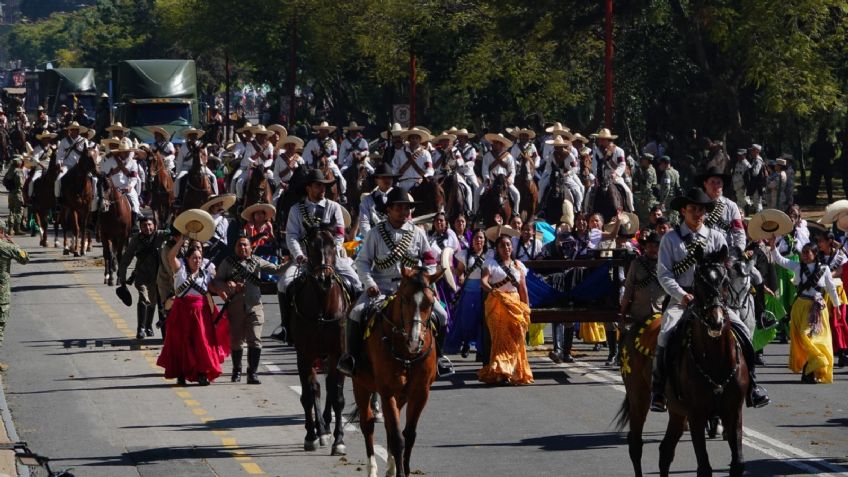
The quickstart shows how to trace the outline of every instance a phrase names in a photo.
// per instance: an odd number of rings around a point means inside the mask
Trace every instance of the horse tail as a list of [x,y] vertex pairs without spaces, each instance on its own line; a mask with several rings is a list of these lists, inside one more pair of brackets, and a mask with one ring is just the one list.
[[629,396],[626,395],[624,399],[620,408],[617,413],[613,418],[613,421],[615,421],[615,426],[616,430],[620,431],[624,429],[629,424],[630,420],[629,407],[630,409]]

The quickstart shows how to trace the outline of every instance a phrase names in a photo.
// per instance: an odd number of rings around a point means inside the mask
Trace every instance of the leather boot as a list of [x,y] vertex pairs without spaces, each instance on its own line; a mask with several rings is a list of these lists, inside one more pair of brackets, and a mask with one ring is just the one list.
[[145,329],[144,327],[146,319],[147,313],[147,308],[142,302],[138,302],[136,307],[137,315],[137,333],[136,337],[139,341],[145,338]]
[[283,342],[286,344],[291,344],[292,342],[290,335],[290,318],[288,296],[285,292],[278,292],[278,303],[281,319],[280,331],[271,335],[270,337]]
[[575,331],[573,325],[569,326],[565,326],[563,342],[563,346],[561,352],[561,358],[563,362],[568,363],[573,363],[574,359],[571,355]]
[[135,234],[139,233],[140,229],[138,224],[139,216],[136,212],[131,212],[131,219],[132,223],[131,228],[131,234]]
[[615,366],[618,356],[618,344],[617,333],[615,327],[610,327],[611,329],[607,331],[608,358],[604,365],[608,366]]
[[247,375],[248,373],[247,382],[249,384],[262,384],[257,375],[261,353],[261,348],[254,348],[250,347],[252,348],[248,348],[248,362]]
[[232,366],[232,371],[231,382],[241,382],[243,349],[241,348],[235,348],[231,350]]
[[437,367],[437,372],[439,377],[446,377],[455,374],[455,371],[452,363],[448,357],[444,356],[442,351],[446,335],[446,327],[439,327],[438,333],[436,337]]
[[345,320],[345,336],[343,353],[337,365],[337,370],[343,374],[351,377],[355,374],[356,362],[358,361],[362,342],[361,324],[351,319]]
[[154,336],[153,325],[153,318],[156,311],[156,307],[152,304],[145,307],[146,311],[144,327],[145,333],[148,338]]
[[666,412],[666,401],[664,395],[666,380],[665,357],[665,348],[661,346],[657,345],[653,362],[652,373],[652,384],[651,411],[656,412]]
[[765,389],[757,384],[755,350],[754,352],[753,344],[743,330],[739,329],[739,325],[734,323],[734,327],[736,330],[735,336],[739,343],[749,371],[749,390],[746,403],[749,407],[760,408],[769,404],[770,400]]

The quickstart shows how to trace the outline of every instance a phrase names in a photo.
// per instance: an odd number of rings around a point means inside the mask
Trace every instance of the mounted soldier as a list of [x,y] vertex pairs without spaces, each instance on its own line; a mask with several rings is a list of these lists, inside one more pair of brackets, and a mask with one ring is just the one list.
[[595,174],[599,177],[603,173],[607,179],[623,189],[626,197],[626,205],[630,211],[634,210],[632,191],[625,181],[625,174],[627,166],[627,162],[623,149],[617,146],[613,141],[619,137],[617,135],[613,135],[609,129],[603,128],[596,134],[591,135],[595,140],[595,145],[593,148],[593,165]]
[[45,132],[48,132],[55,129],[55,125],[50,123],[49,118],[43,106],[38,106],[36,120],[33,122],[32,127],[29,132],[30,141],[34,142],[38,142],[37,136]]
[[[435,269],[436,259],[424,231],[407,220],[412,209],[417,203],[402,188],[395,188],[390,191],[386,201],[387,219],[368,232],[356,260],[356,269],[367,292],[361,294],[353,307],[345,324],[345,352],[338,362],[338,370],[350,377],[354,374],[362,344],[362,318],[373,301],[392,296],[400,285],[403,268],[422,266]],[[433,305],[433,311],[439,326],[439,342],[436,353],[441,353],[441,344],[444,340],[447,314],[437,299]],[[445,376],[453,373],[453,366],[447,358],[440,357],[439,362],[440,375]]]
[[336,126],[330,126],[326,121],[322,121],[319,125],[312,125],[312,129],[317,132],[317,136],[308,142],[303,151],[303,158],[308,168],[318,168],[321,159],[326,158],[327,164],[332,171],[337,181],[340,201],[344,202],[347,188],[345,179],[342,175],[337,163],[338,159],[338,147],[335,141],[329,135],[336,130]]
[[304,144],[303,140],[295,136],[286,136],[277,143],[277,147],[280,151],[274,162],[272,183],[274,184],[276,190],[272,200],[276,203],[279,198],[291,185],[291,181],[294,176],[295,171],[300,168],[305,167],[305,163],[299,152],[303,151]]
[[246,184],[249,176],[252,172],[254,167],[263,167],[267,175],[273,167],[274,161],[274,153],[275,145],[268,139],[276,133],[265,128],[265,126],[260,125],[253,127],[252,132],[255,139],[248,142],[245,146],[244,153],[241,160],[239,169],[234,175],[232,179],[238,199],[240,199],[244,196]]
[[244,126],[239,127],[235,130],[238,140],[235,145],[233,151],[234,156],[239,159],[243,158],[246,146],[253,140],[253,125],[249,122],[245,122]]
[[191,169],[194,160],[199,160],[203,163],[200,166],[209,179],[213,194],[218,195],[217,176],[207,167],[205,161],[208,156],[200,153],[199,148],[205,151],[205,147],[199,139],[204,135],[204,131],[192,128],[183,131],[185,142],[180,146],[176,160],[176,166],[177,174],[174,181],[174,195],[179,198],[174,206],[181,206],[183,201],[181,200],[186,190],[182,187]]
[[[509,153],[509,149],[513,146],[513,143],[501,134],[497,134],[489,133],[484,138],[492,144],[492,150],[485,154],[482,160],[484,187],[487,191],[494,181],[495,176],[499,175],[504,177],[508,187],[510,199],[513,203],[512,210],[517,210],[520,200],[520,195],[518,190],[515,186],[515,178],[517,171],[516,163],[514,157]],[[478,195],[474,202],[479,202],[479,196],[482,191],[478,188]]]
[[532,139],[536,138],[536,133],[532,129],[526,128],[517,128],[507,129],[507,133],[517,139],[510,150],[510,154],[516,159],[518,169],[522,163],[532,164],[534,172],[541,167],[541,158]]
[[388,195],[393,189],[393,185],[394,181],[398,176],[394,174],[388,164],[383,163],[377,166],[372,176],[376,179],[377,186],[374,190],[367,194],[361,201],[359,219],[360,220],[359,229],[361,235],[366,236],[369,231],[386,219],[386,203]]
[[135,150],[125,144],[120,144],[119,148],[112,151],[101,163],[100,168],[103,175],[103,179],[109,181],[111,186],[117,188],[120,192],[126,196],[129,201],[132,211],[132,223],[135,224],[140,213],[140,206],[139,197],[136,186],[140,179],[139,168],[137,162],[130,156]]
[[[64,176],[68,170],[75,166],[88,148],[96,147],[82,134],[88,133],[88,128],[83,126],[76,122],[71,122],[67,129],[67,136],[59,144],[57,151],[57,156],[61,163],[61,171],[54,186],[55,195],[58,199],[61,195],[61,184]],[[97,177],[93,175],[89,176],[92,183],[92,190],[97,190]]]
[[425,179],[434,175],[432,155],[421,144],[431,139],[430,134],[418,128],[414,128],[400,132],[398,136],[408,144],[401,149],[395,151],[391,164],[395,173],[399,177],[397,186],[407,192]]
[[729,177],[720,170],[713,168],[696,177],[697,183],[715,203],[715,206],[705,218],[704,225],[724,233],[726,244],[740,252],[745,249],[747,240],[741,214],[735,203],[723,196],[723,185],[729,182]]
[[346,136],[341,145],[339,150],[340,168],[342,172],[353,165],[363,162],[369,174],[373,173],[373,168],[368,161],[369,149],[368,142],[363,136],[362,132],[366,127],[358,125],[355,121],[351,121],[349,125],[343,128],[343,130]]
[[31,202],[34,192],[34,185],[36,180],[40,178],[49,166],[50,160],[56,153],[57,147],[55,143],[58,134],[45,131],[36,135],[36,139],[38,143],[33,150],[30,159],[33,166],[31,175],[29,181],[27,194]]
[[[540,211],[547,212],[548,204],[553,200],[559,205],[567,197],[566,191],[570,192],[573,202],[574,213],[582,210],[585,191],[577,175],[579,169],[576,157],[569,152],[571,146],[568,140],[562,135],[558,135],[552,140],[546,141],[546,147],[551,147],[553,151],[550,162],[545,169],[539,182]],[[550,223],[557,223],[561,214],[561,208],[555,208],[553,215],[545,219]]]
[[170,172],[171,176],[174,177],[176,150],[173,144],[170,140],[171,134],[166,130],[157,126],[153,126],[148,129],[153,133],[154,141],[150,148],[150,153],[154,155],[158,153],[161,155],[165,165]]
[[[672,331],[682,319],[694,297],[693,288],[698,258],[719,251],[728,245],[724,233],[705,225],[705,215],[717,207],[717,202],[699,188],[692,188],[683,196],[676,197],[672,202],[672,208],[679,211],[682,217],[681,223],[662,237],[658,257],[657,275],[660,285],[670,297],[670,302],[663,314],[654,361],[652,384],[651,411],[665,412],[666,351]],[[733,309],[724,309],[737,335],[737,341],[743,350],[750,374],[749,401],[755,407],[762,407],[770,402],[764,389],[756,384],[754,352],[750,332]]]

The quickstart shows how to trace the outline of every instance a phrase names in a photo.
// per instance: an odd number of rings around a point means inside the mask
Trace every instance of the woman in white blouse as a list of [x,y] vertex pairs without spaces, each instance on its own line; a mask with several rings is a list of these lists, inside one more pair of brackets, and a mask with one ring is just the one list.
[[825,295],[825,300],[830,316],[830,323],[834,358],[837,359],[837,367],[844,367],[848,358],[848,324],[846,324],[846,303],[848,303],[848,297],[845,292],[842,279],[844,266],[848,259],[841,245],[836,239],[833,233],[828,231],[817,236],[817,244],[819,248],[818,259],[819,263],[827,265],[831,272],[841,304],[839,308],[839,313],[834,313],[834,307],[828,295]]
[[[793,282],[796,287],[797,296],[791,310],[790,329],[790,351],[789,368],[794,372],[802,372],[802,382],[811,384],[822,383],[831,383],[833,379],[833,360],[832,341],[829,323],[829,313],[822,294],[827,293],[834,306],[834,314],[839,315],[841,304],[829,267],[816,261],[817,245],[810,243],[805,245],[800,252],[800,262],[793,261],[782,256],[776,248],[774,237],[769,242],[771,249],[771,256],[775,263],[794,272]],[[835,319],[843,319],[840,315]]]
[[478,229],[473,232],[471,239],[470,247],[456,252],[454,256],[456,263],[456,274],[459,287],[456,302],[452,307],[454,316],[453,326],[450,330],[445,344],[447,353],[460,352],[463,358],[467,357],[470,351],[470,346],[473,341],[479,353],[482,339],[483,309],[483,300],[481,284],[482,271],[486,262],[492,255],[486,248],[486,240],[484,230]]
[[[212,300],[210,286],[214,276],[214,269],[205,268],[201,249],[190,245],[183,260],[177,256],[185,240],[183,235],[168,253],[168,263],[174,272],[174,302],[167,318],[168,329],[162,351],[156,363],[165,369],[165,379],[177,378],[179,385],[185,385],[187,381],[194,381],[201,385],[208,385],[222,373],[221,364],[229,354],[229,331],[226,319],[220,319],[216,324],[217,308]],[[222,291],[219,295],[226,300],[226,293]]]
[[495,255],[484,264],[481,276],[482,289],[489,294],[485,301],[485,320],[491,336],[490,362],[478,371],[478,380],[489,383],[527,384],[533,382],[533,377],[527,357],[525,346],[525,335],[530,324],[529,296],[525,280],[527,270],[521,262],[512,259],[512,244],[510,235],[500,235],[495,241]]

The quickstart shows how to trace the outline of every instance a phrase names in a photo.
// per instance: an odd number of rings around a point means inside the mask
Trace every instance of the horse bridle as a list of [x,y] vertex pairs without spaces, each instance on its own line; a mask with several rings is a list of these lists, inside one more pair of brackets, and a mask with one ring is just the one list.
[[[724,284],[728,282],[728,275],[722,264],[712,264],[711,266],[701,267],[695,266],[695,283],[699,283],[699,287],[703,286],[707,288],[707,292],[713,297],[710,302],[694,306],[690,308],[690,313],[700,321],[708,330],[715,331],[712,326],[707,320],[705,313],[699,313],[699,311],[706,311],[711,309],[720,308],[723,310],[723,314],[722,327],[726,320],[728,306],[718,298],[724,293]],[[721,281],[716,285],[711,284],[707,277],[703,272],[704,269],[708,270],[712,269],[723,270]]]
[[[424,343],[424,338],[429,331],[430,333],[429,319],[425,321],[420,319],[420,313],[415,313],[415,317],[411,320],[401,318],[400,327],[386,315],[385,311],[388,306],[380,312],[384,326],[387,322],[390,326],[389,329],[392,335],[401,337],[405,340],[408,340],[410,336],[405,330],[407,322],[413,326],[421,326],[423,331],[419,337],[419,351],[414,357],[409,357],[404,353],[398,352],[392,340],[384,334],[382,341],[388,345],[390,353],[393,359],[402,363],[407,369],[427,358],[432,352],[434,345],[435,337],[429,341],[429,345],[425,350],[420,350]],[[401,300],[399,305],[403,306],[406,298],[402,296],[399,298],[395,295],[390,298],[390,302],[397,299]]]

